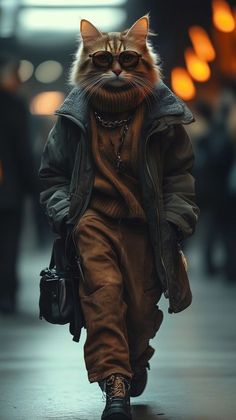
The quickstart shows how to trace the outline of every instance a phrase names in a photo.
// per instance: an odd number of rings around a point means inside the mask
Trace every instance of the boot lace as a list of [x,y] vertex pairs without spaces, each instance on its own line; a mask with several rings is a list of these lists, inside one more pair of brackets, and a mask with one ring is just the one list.
[[112,375],[107,379],[105,389],[106,395],[110,398],[108,399],[118,398],[122,398],[126,397],[127,393],[130,388],[130,384],[128,380],[121,376],[117,375]]

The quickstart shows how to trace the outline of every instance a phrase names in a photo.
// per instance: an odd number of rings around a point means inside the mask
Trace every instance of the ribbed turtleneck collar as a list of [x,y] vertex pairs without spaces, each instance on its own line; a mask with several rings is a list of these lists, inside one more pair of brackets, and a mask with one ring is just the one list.
[[131,89],[112,91],[101,88],[95,95],[91,97],[91,103],[93,108],[99,112],[105,114],[126,114],[130,112],[143,102],[145,96],[143,92],[135,88],[129,88]]

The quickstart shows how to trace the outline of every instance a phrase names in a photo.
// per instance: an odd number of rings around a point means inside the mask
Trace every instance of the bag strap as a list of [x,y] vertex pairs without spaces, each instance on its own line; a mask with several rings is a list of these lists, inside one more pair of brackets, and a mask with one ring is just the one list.
[[50,270],[54,268],[55,266],[55,251],[54,246],[55,240],[52,247],[50,262],[49,264],[49,268]]
[[52,249],[50,263],[48,268],[52,269],[56,267],[57,272],[64,271],[65,267],[69,265],[69,262],[66,255],[65,250],[65,240],[60,237],[59,237],[54,240]]
[[[73,278],[72,285],[72,289],[74,305],[74,311],[73,330],[73,341],[78,342],[79,342],[81,333],[81,326],[82,328],[81,322],[82,310],[80,305],[78,289],[79,285],[79,280],[76,276],[74,277]],[[71,327],[70,325],[70,329],[71,331]]]

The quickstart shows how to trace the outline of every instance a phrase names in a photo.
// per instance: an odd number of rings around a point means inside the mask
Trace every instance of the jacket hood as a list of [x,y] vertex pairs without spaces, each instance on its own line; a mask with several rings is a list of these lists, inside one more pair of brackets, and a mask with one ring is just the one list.
[[[163,118],[168,125],[168,121],[177,121],[175,123],[188,124],[194,121],[193,115],[185,103],[178,97],[161,81],[159,81],[154,90],[154,94],[149,105],[146,110],[147,114],[146,123],[147,127],[152,126],[155,121]],[[89,110],[87,101],[85,100],[84,93],[81,87],[78,86],[72,89],[72,90],[65,99],[60,108],[56,110],[55,114],[60,115],[70,115],[85,126],[87,126],[88,120],[88,114]]]

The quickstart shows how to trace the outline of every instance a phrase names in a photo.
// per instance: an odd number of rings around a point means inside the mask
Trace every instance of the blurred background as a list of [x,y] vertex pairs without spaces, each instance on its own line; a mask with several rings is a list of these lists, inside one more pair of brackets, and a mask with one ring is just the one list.
[[[158,380],[152,374],[145,404],[136,404],[136,419],[153,419],[160,415],[166,419],[236,419],[234,395],[236,390],[236,333],[234,320],[236,313],[236,42],[236,0],[0,0],[0,313],[1,340],[0,365],[3,376],[1,397],[5,404],[0,419],[28,419],[34,411],[33,418],[60,418],[75,419],[76,397],[65,392],[81,386],[80,419],[97,419],[86,399],[87,386],[85,370],[80,378],[74,366],[82,367],[82,346],[71,343],[66,327],[54,327],[38,320],[39,271],[48,264],[53,236],[38,202],[39,189],[37,177],[41,154],[49,132],[55,121],[54,112],[71,89],[68,82],[68,73],[77,48],[80,18],[89,19],[103,31],[118,31],[126,28],[143,15],[150,12],[151,29],[158,35],[152,38],[155,49],[160,54],[164,82],[185,101],[194,114],[196,122],[187,128],[192,140],[196,156],[194,170],[196,179],[197,199],[202,213],[195,236],[185,243],[185,251],[188,257],[194,300],[192,307],[182,314],[171,317],[166,314],[166,324],[157,339],[159,350],[156,365]],[[57,394],[42,397],[41,391],[44,383],[55,388],[55,382],[59,386]],[[154,388],[158,385],[161,403],[157,407]],[[188,404],[182,405],[180,393],[188,396]],[[94,407],[100,403],[99,395],[94,393]],[[171,404],[168,396],[170,391],[175,396]],[[68,352],[70,360],[69,365],[64,358]],[[63,368],[63,379],[58,368]],[[162,308],[166,313],[166,301]]]

